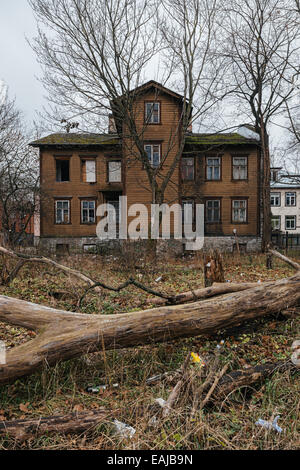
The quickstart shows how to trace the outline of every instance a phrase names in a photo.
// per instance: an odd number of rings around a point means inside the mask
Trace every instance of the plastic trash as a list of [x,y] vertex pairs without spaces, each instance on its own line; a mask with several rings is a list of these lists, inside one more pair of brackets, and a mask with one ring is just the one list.
[[158,403],[161,408],[164,408],[165,407],[167,402],[163,399],[162,398],[159,398],[155,399],[155,402]]
[[[93,386],[87,387],[86,391],[89,393],[95,393],[95,394],[105,390],[108,388],[106,385],[102,385],[98,386],[92,387]],[[119,386],[119,384],[117,383],[112,385],[113,388],[118,388]]]
[[158,277],[155,281],[157,283],[161,281],[162,280],[162,276]]
[[134,428],[124,423],[117,420],[114,420],[114,424],[116,429],[117,434],[122,438],[129,438],[131,439],[134,435],[136,431]]
[[267,429],[273,429],[280,433],[283,431],[281,427],[279,426],[278,426],[277,422],[280,417],[280,415],[277,415],[273,421],[273,422],[262,420],[264,419],[259,419],[255,424],[263,427]]

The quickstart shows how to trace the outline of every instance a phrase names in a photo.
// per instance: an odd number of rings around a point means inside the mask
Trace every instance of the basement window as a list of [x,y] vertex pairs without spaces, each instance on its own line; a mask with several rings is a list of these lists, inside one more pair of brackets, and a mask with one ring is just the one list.
[[70,164],[69,159],[67,160],[56,160],[56,181],[59,182],[65,182],[70,181]]

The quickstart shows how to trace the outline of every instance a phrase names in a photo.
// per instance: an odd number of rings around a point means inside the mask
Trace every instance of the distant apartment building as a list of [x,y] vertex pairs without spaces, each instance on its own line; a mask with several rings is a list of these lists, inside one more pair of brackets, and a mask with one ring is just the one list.
[[272,228],[273,232],[287,232],[291,234],[300,234],[300,175],[283,175],[280,168],[271,169],[272,176],[271,189],[271,201],[272,223]]

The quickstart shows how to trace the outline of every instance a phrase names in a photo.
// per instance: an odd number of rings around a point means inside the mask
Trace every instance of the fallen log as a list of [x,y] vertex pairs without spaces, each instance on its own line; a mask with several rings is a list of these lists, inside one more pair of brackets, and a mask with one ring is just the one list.
[[3,296],[0,296],[0,321],[16,326],[38,331],[36,338],[7,352],[6,363],[0,367],[0,385],[17,378],[31,374],[44,365],[54,366],[57,362],[74,358],[88,352],[134,347],[151,343],[204,334],[214,334],[222,328],[233,326],[252,319],[275,313],[298,304],[300,300],[300,271],[294,277],[277,281],[266,286],[262,285],[240,292],[189,304],[170,306],[123,314],[99,316],[62,311]]
[[220,380],[216,388],[214,393],[210,399],[219,400],[225,398],[233,392],[239,389],[244,388],[262,383],[270,376],[277,371],[283,372],[289,370],[297,370],[296,366],[290,361],[281,361],[276,363],[268,363],[259,365],[254,367],[250,367],[247,369],[235,370],[223,376]]
[[30,438],[53,433],[65,434],[74,433],[80,433],[93,430],[99,424],[108,420],[111,414],[104,409],[99,409],[97,410],[79,413],[74,413],[62,416],[53,416],[42,418],[29,419],[9,421],[4,421],[0,422],[0,435],[16,439],[19,441],[24,441]]
[[[172,297],[172,304],[180,304],[188,302],[193,301],[210,298],[215,296],[242,291],[252,288],[257,287],[259,283],[248,282],[250,283],[214,283],[211,287],[196,289],[196,290],[180,293]],[[157,297],[148,299],[144,304],[149,305],[165,305],[169,301],[162,298],[155,298]],[[271,282],[262,284],[265,286]]]

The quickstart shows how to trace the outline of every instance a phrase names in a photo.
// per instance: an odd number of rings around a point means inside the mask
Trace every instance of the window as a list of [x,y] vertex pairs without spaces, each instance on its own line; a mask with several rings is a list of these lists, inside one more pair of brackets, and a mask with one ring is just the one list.
[[114,209],[108,208],[108,215],[107,213],[108,219],[110,224],[115,224],[116,222],[117,226],[120,222],[120,208],[119,201],[114,200],[110,201],[108,199],[107,204],[112,205]]
[[147,154],[149,161],[153,167],[157,168],[160,164],[160,144],[146,144],[144,147],[145,151]]
[[286,216],[285,219],[285,229],[288,230],[295,230],[296,228],[296,216]]
[[195,161],[194,157],[189,158],[183,157],[185,158],[182,158],[181,166],[182,180],[185,181],[190,181],[194,180],[194,171]]
[[81,223],[86,224],[91,224],[95,223],[96,219],[95,214],[95,201],[81,201]]
[[232,175],[234,180],[247,180],[248,176],[248,157],[244,156],[245,157],[242,157],[237,156],[232,158],[232,162],[233,168]]
[[69,224],[70,222],[70,201],[68,200],[58,200],[55,202],[56,210],[56,224]]
[[218,157],[206,157],[206,174],[207,180],[220,180],[221,176],[221,159]]
[[281,206],[281,194],[279,193],[271,193],[271,206],[277,207]]
[[69,159],[65,160],[56,159],[56,181],[59,182],[65,182],[70,181],[70,173],[69,168],[70,164]]
[[285,195],[285,205],[288,206],[296,206],[296,193],[294,192],[286,192]]
[[271,222],[272,224],[272,230],[280,230],[281,228],[281,216],[272,216]]
[[83,182],[94,183],[96,182],[96,160],[94,159],[89,159],[85,160],[82,160],[82,180]]
[[220,215],[220,200],[207,200],[206,203],[206,222],[209,223],[219,223],[221,219]]
[[246,223],[247,221],[247,200],[243,200],[239,199],[240,200],[232,200],[232,222],[235,223]]
[[194,200],[190,199],[185,199],[187,200],[182,200],[182,223],[184,223],[186,227],[192,227],[194,219]]
[[109,161],[108,164],[108,181],[111,182],[121,182],[122,178],[121,177],[121,161]]
[[146,102],[145,105],[145,122],[149,124],[159,124],[160,122],[160,103],[158,102]]

